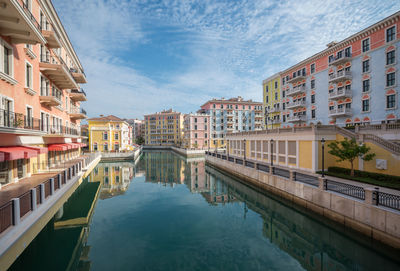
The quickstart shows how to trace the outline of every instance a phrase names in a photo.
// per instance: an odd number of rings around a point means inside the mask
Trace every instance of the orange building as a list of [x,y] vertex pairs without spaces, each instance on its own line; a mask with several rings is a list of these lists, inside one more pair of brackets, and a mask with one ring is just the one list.
[[5,0],[1,2],[0,15],[0,147],[0,184],[7,184],[41,171],[75,157],[79,156],[81,145],[80,120],[86,117],[86,113],[81,107],[81,102],[86,101],[86,94],[80,87],[80,83],[87,83],[83,68],[53,5],[50,0]]

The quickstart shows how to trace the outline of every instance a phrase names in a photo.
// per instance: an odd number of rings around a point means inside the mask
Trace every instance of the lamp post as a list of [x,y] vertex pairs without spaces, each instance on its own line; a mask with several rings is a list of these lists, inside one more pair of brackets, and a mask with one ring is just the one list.
[[273,166],[273,144],[274,140],[272,138],[271,140],[271,166]]
[[321,139],[322,149],[322,176],[320,177],[325,177],[324,174],[324,151],[325,139],[323,138]]

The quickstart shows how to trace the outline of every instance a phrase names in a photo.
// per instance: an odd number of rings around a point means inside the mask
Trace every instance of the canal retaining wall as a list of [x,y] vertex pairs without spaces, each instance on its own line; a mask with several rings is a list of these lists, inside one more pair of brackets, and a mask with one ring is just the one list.
[[396,248],[400,248],[400,212],[392,209],[374,205],[373,189],[365,189],[365,200],[359,200],[329,191],[324,190],[324,186],[322,178],[320,178],[320,185],[316,187],[303,183],[262,171],[215,157],[215,156],[206,155],[206,161],[211,165],[235,176],[258,187],[276,194],[331,220],[335,221],[364,234],[374,239]]

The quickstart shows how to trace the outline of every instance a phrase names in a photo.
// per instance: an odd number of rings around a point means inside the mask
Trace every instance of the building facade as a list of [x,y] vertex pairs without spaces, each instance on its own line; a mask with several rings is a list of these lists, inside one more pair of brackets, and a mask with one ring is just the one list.
[[144,120],[134,119],[129,119],[125,120],[132,126],[132,134],[133,142],[136,143],[138,142],[136,141],[138,137],[142,137],[142,130],[144,130],[145,123]]
[[211,135],[210,148],[217,148],[224,147],[226,142],[225,137],[227,133],[232,132],[250,131],[257,130],[262,130],[263,126],[263,107],[262,103],[249,100],[243,100],[241,96],[236,98],[224,99],[216,99],[210,100],[201,106],[202,111],[210,116],[210,131]]
[[80,120],[86,118],[86,113],[81,107],[81,102],[86,101],[86,94],[80,87],[80,83],[86,83],[85,73],[79,59],[57,14],[50,0],[30,0],[24,1],[6,0],[1,3],[0,14],[0,143],[0,183],[4,185],[42,171],[79,155],[81,145]]
[[281,118],[280,114],[281,110],[286,108],[281,108],[281,103],[283,107],[285,104],[281,102],[281,78],[279,74],[276,74],[268,78],[263,81],[263,93],[264,115],[264,127],[267,129],[271,129],[275,128],[280,127],[281,122]]
[[156,114],[145,115],[145,145],[171,145],[180,146],[183,142],[183,116],[180,112],[176,112],[171,109],[155,113]]
[[210,117],[208,114],[200,113],[194,114],[186,114],[184,117],[184,147],[187,148],[201,149],[205,149],[209,148],[210,140]]
[[101,117],[88,119],[89,146],[89,150],[93,152],[96,151],[106,152],[119,151],[126,151],[134,149],[131,144],[129,130],[130,125],[124,120],[112,115],[106,116],[99,116]]
[[[340,42],[333,42],[327,45],[326,49],[279,73],[281,81],[281,111],[280,115],[281,123],[280,127],[303,126],[313,123],[332,124],[341,126],[363,124],[374,124],[398,122],[400,117],[399,100],[399,72],[400,66],[399,55],[400,21],[400,11],[351,36]],[[265,94],[265,85],[263,90]]]

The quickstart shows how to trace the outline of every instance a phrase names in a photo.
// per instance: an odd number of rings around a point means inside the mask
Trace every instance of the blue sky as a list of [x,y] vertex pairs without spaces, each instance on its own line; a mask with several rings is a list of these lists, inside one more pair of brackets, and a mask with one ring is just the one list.
[[90,117],[108,113],[127,118],[141,118],[146,114],[170,108],[186,113],[195,112],[201,104],[212,98],[240,96],[258,101],[262,100],[262,80],[275,73],[292,65],[313,54],[326,48],[326,44],[334,40],[339,41],[400,10],[400,1],[379,1],[313,0],[309,1],[213,0],[188,1],[184,0],[160,0],[156,1],[136,0],[129,1],[123,0],[52,0],[84,67],[89,82],[83,86],[89,99],[82,104]]

